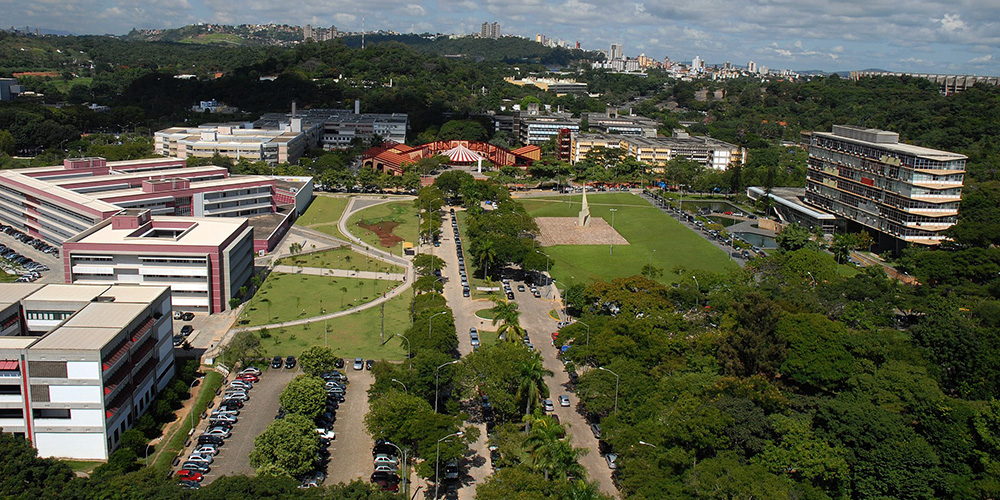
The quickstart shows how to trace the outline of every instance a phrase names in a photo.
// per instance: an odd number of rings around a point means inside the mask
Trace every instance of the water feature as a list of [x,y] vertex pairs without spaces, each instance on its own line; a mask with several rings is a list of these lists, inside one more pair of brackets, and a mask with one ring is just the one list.
[[735,232],[734,234],[753,245],[763,249],[770,249],[777,248],[774,238],[754,233],[744,232]]

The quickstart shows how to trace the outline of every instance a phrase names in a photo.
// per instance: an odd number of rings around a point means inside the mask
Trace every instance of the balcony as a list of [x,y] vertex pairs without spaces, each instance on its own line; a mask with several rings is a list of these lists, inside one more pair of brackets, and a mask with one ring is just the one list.
[[134,387],[132,383],[130,382],[124,385],[118,394],[106,406],[106,418],[111,419],[126,402],[130,401]]
[[139,325],[131,334],[131,339],[133,343],[140,342],[145,336],[149,332],[150,332],[155,322],[155,320],[151,317],[150,317]]
[[112,352],[111,354],[102,359],[102,369],[106,371],[115,366],[128,352],[133,343],[130,339],[127,338],[120,343]]

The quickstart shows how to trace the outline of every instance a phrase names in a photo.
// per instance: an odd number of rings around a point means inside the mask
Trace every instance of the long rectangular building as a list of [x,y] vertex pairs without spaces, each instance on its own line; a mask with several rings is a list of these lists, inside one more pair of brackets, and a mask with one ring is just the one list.
[[898,134],[886,131],[834,125],[831,133],[813,132],[810,139],[805,196],[806,202],[877,232],[884,237],[922,245],[935,245],[946,239],[943,232],[957,222],[967,157],[960,154],[900,143]]
[[155,216],[252,217],[283,212],[289,215],[288,224],[310,201],[301,193],[312,194],[311,178],[300,178],[294,182],[284,182],[272,177],[251,175],[231,177],[226,167],[212,166],[187,167],[185,161],[177,158],[165,158],[109,162],[102,158],[77,158],[64,160],[63,165],[0,171],[0,222],[56,245],[125,209],[147,209]]
[[122,434],[132,427],[174,375],[175,364],[171,339],[173,330],[169,287],[2,284],[0,290],[0,424],[3,430],[28,439],[43,457],[106,460],[120,444]]
[[107,284],[123,283],[172,287],[172,305],[178,309],[213,313],[227,310],[230,299],[238,294],[238,290],[249,282],[254,266],[254,242],[253,231],[246,218],[152,217],[150,210],[126,210],[67,240],[63,245],[66,282],[85,284]]
[[677,133],[672,137],[661,137],[653,138],[638,136],[627,136],[607,134],[573,134],[570,149],[570,162],[575,163],[584,159],[589,151],[597,147],[608,149],[621,149],[628,155],[642,162],[661,167],[674,158],[683,157],[701,164],[707,168],[726,171],[733,162],[745,162],[745,149],[738,146],[708,137],[692,137],[685,133]]

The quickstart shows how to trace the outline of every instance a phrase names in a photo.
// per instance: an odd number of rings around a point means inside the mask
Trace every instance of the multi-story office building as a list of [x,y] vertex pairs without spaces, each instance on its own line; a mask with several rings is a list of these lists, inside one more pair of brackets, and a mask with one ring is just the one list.
[[642,162],[657,166],[662,166],[674,158],[683,157],[701,164],[707,168],[718,170],[727,170],[732,163],[745,161],[745,150],[738,146],[708,137],[692,137],[685,133],[676,133],[673,137],[653,138],[604,134],[574,134],[569,161],[575,163],[585,158],[587,153],[595,147],[612,148],[620,148],[628,155]]
[[961,195],[967,157],[960,154],[900,143],[898,134],[886,131],[834,125],[832,133],[813,132],[810,139],[805,202],[876,231],[881,237],[880,246],[888,238],[916,244],[935,245],[946,239],[942,232],[956,223]]
[[152,217],[149,210],[126,210],[71,238],[62,245],[66,280],[71,283],[104,285],[118,283],[164,286],[172,287],[172,305],[178,309],[213,313],[224,311],[229,307],[228,301],[248,282],[253,272],[254,258],[254,237],[247,218],[231,218]]
[[659,124],[656,120],[634,115],[621,115],[616,108],[608,108],[604,113],[592,112],[580,114],[582,121],[586,122],[588,128],[604,133],[631,136],[637,136],[649,138],[656,138]]
[[294,118],[276,128],[259,128],[247,123],[209,124],[193,127],[172,127],[154,133],[154,151],[159,154],[184,159],[192,157],[197,158],[210,158],[217,155],[234,159],[248,159],[252,161],[262,161],[270,164],[285,163],[294,163],[308,149],[316,146],[322,131],[321,124],[303,125],[301,120]]
[[318,126],[317,145],[327,150],[349,148],[355,139],[367,140],[374,136],[378,136],[385,140],[401,143],[405,142],[408,129],[408,115],[404,113],[381,114],[380,113],[360,113],[360,101],[355,101],[355,110],[343,109],[319,109],[297,110],[293,114],[275,113],[267,113],[254,123],[254,127],[267,129],[277,127],[293,118],[301,119],[303,129],[312,130]]
[[156,394],[168,384],[175,372],[170,307],[170,289],[165,287],[10,284],[1,284],[0,289],[0,307],[3,329],[0,338],[0,428],[30,440],[41,457],[106,460],[119,445],[121,437],[148,408]]
[[318,42],[332,40],[340,35],[336,26],[331,26],[330,28],[316,27],[315,28],[307,24],[303,29],[303,40],[312,40]]
[[[303,178],[293,181],[261,176],[230,176],[227,168],[214,166],[187,167],[184,160],[169,158],[108,162],[101,158],[77,158],[64,160],[63,165],[0,171],[0,222],[53,244],[58,244],[125,209],[149,209],[154,216],[167,215],[209,217],[262,217],[275,214],[283,215],[282,226],[290,225],[296,215],[304,209],[310,199],[302,193],[312,194],[311,178]],[[266,241],[274,238],[263,235],[255,239]],[[267,244],[265,251],[274,246]]]

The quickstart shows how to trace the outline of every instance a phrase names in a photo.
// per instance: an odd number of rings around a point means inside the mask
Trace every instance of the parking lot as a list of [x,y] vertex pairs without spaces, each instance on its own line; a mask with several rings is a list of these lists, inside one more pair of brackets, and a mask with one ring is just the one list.
[[0,244],[15,252],[20,255],[32,260],[37,263],[47,266],[48,270],[40,271],[41,277],[36,280],[40,283],[65,283],[64,274],[64,269],[61,258],[50,253],[46,253],[29,244],[23,242],[15,238],[16,232],[0,232]]
[[[209,483],[215,479],[224,475],[253,475],[254,471],[249,462],[249,455],[253,448],[253,440],[273,421],[279,406],[278,396],[290,380],[302,373],[297,367],[291,370],[283,369],[266,369],[249,394],[250,400],[246,402],[239,415],[237,423],[233,426],[232,435],[221,448],[211,467],[211,472],[205,476],[205,483]],[[197,425],[194,440],[208,427],[207,418]],[[216,407],[221,400],[221,396],[217,396],[212,407]],[[189,447],[184,450],[184,459],[193,448]],[[234,378],[230,376],[224,387]]]
[[371,451],[373,442],[370,435],[365,428],[363,420],[369,410],[368,391],[374,379],[369,370],[357,371],[351,369],[350,359],[342,372],[348,376],[349,381],[344,400],[337,412],[337,419],[333,427],[336,437],[328,448],[331,456],[327,468],[327,478],[324,484],[348,483],[356,479],[367,481],[372,472]]

